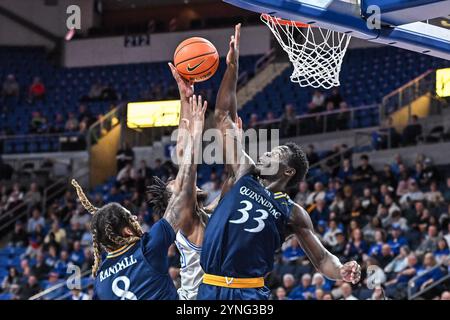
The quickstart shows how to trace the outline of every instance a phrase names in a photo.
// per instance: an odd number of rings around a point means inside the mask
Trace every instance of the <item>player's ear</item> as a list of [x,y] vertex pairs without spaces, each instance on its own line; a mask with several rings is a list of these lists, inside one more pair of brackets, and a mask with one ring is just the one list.
[[125,227],[122,231],[122,236],[126,237],[130,237],[135,235],[130,227]]
[[289,177],[293,177],[296,173],[296,169],[289,167],[285,169],[284,174]]

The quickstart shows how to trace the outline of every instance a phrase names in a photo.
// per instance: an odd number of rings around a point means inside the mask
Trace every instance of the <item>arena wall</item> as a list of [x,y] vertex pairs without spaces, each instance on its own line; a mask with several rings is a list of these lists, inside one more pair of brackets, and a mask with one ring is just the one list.
[[[79,67],[135,63],[161,62],[172,60],[174,52],[179,43],[185,39],[194,36],[207,38],[215,45],[220,55],[225,56],[227,52],[230,36],[233,30],[229,28],[222,29],[202,30],[144,35],[112,37],[76,40],[67,42],[65,46],[64,63],[65,67]],[[247,27],[242,30],[240,51],[241,55],[246,55],[265,54],[270,48],[270,40],[271,32],[264,26],[257,26],[255,27]]]

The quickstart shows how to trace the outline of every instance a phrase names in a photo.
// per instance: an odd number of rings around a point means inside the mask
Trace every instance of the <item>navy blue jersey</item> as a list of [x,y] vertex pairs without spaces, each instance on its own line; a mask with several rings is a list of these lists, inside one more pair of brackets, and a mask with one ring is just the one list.
[[149,232],[145,233],[140,241],[109,253],[99,269],[95,281],[94,289],[95,291],[95,299],[106,300],[177,300],[178,296],[175,286],[168,273],[168,249],[175,239],[175,234],[173,229],[165,219],[162,219],[153,225]]
[[289,218],[293,203],[285,193],[273,193],[268,190],[252,175],[248,174],[240,178],[220,202],[211,217],[207,225],[202,246],[201,265],[205,273],[222,276],[229,276],[237,278],[243,278],[262,277],[273,269],[274,253],[281,245],[284,240],[284,230]]

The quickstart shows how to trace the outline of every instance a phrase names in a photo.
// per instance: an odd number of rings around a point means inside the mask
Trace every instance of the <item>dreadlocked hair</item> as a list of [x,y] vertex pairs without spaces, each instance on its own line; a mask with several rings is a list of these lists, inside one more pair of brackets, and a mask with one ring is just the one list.
[[[144,233],[138,221],[133,217],[129,211],[117,203],[109,203],[98,210],[93,216],[91,223],[91,228],[93,235],[95,264],[94,262],[93,275],[96,275],[101,261],[101,247],[108,251],[113,251],[123,246],[134,243],[140,240]],[[122,230],[127,227],[130,228],[133,234],[133,236],[126,237],[122,235]]]
[[[76,181],[72,179],[72,184],[76,189],[80,201],[85,209],[93,215],[91,223],[91,230],[93,238],[94,264],[92,268],[92,275],[95,277],[100,266],[102,258],[101,255],[102,249],[111,251],[116,250],[122,246],[128,245],[139,241],[143,235],[143,231],[139,223],[132,214],[118,203],[111,203],[99,208],[94,207],[89,201],[85,195],[82,189]],[[125,237],[122,234],[124,228],[127,227],[131,229],[133,236]]]
[[168,205],[171,194],[167,189],[167,184],[157,176],[153,176],[153,180],[150,186],[147,187],[147,191],[148,201],[154,212],[161,217],[163,216],[166,209]]

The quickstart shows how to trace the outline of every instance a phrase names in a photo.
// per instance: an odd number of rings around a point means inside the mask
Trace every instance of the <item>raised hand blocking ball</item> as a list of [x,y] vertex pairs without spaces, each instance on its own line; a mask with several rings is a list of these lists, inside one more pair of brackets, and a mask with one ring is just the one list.
[[191,82],[201,82],[211,78],[218,69],[219,61],[219,55],[217,50],[211,42],[203,38],[197,37],[193,37],[183,41],[175,50],[174,59],[174,64],[181,76]]

